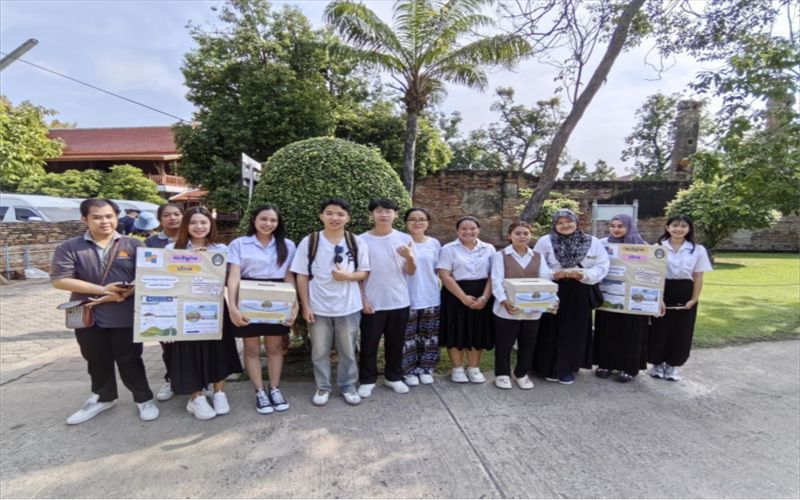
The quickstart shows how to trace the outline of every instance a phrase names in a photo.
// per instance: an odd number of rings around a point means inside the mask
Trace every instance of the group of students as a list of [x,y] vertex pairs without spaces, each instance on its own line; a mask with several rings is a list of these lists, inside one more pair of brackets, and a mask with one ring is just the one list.
[[[367,206],[374,228],[358,236],[346,230],[352,210],[346,200],[331,198],[320,203],[319,216],[324,228],[307,236],[297,245],[286,237],[286,224],[278,207],[267,204],[253,210],[246,234],[227,245],[219,242],[213,216],[201,206],[185,210],[171,202],[158,208],[160,231],[141,242],[116,232],[118,207],[108,199],[88,199],[81,203],[81,215],[87,226],[85,235],[62,242],[54,253],[51,271],[54,287],[72,292],[71,300],[92,300],[95,325],[76,329],[76,337],[91,378],[92,397],[66,423],[79,424],[114,406],[118,396],[114,365],[118,367],[123,384],[132,392],[142,420],[154,420],[159,414],[155,400],[165,401],[179,394],[188,396],[186,410],[202,421],[230,412],[224,384],[227,376],[244,371],[234,339],[244,339],[244,367],[253,386],[256,412],[263,414],[290,409],[280,387],[283,358],[291,325],[300,313],[308,325],[316,389],[312,397],[313,405],[324,406],[332,395],[331,351],[335,345],[337,356],[336,385],[346,404],[357,405],[371,396],[378,380],[378,349],[383,336],[385,360],[384,385],[398,394],[408,393],[410,387],[432,383],[441,345],[446,348],[452,365],[451,380],[457,383],[482,383],[486,380],[479,367],[482,351],[495,349],[495,386],[512,389],[510,359],[515,343],[518,351],[513,377],[520,389],[534,388],[528,372],[565,384],[573,383],[577,370],[597,365],[596,376],[606,378],[616,371],[619,381],[630,381],[650,360],[654,377],[681,380],[679,368],[688,359],[703,273],[711,269],[705,249],[693,242],[692,220],[684,216],[669,218],[665,234],[657,242],[667,248],[668,272],[661,317],[653,318],[596,311],[592,332],[592,286],[604,278],[610,265],[604,242],[580,231],[576,214],[564,209],[554,215],[551,233],[540,238],[531,250],[532,226],[519,220],[508,227],[509,245],[500,251],[479,239],[480,221],[469,215],[456,221],[456,239],[444,246],[426,234],[432,215],[425,208],[411,208],[403,215],[407,233],[393,229],[400,210],[393,200],[375,199]],[[133,288],[137,247],[145,247],[228,252],[227,296],[221,340],[162,342],[165,382],[154,398],[146,378],[141,345],[133,342]],[[237,306],[240,280],[280,281],[295,285],[299,299],[285,324],[253,324]],[[505,294],[504,278],[544,277],[558,282],[559,304],[545,314],[521,312]],[[611,221],[609,243],[643,243],[632,220],[623,214]],[[264,385],[259,354],[263,336],[267,357],[268,385]]]

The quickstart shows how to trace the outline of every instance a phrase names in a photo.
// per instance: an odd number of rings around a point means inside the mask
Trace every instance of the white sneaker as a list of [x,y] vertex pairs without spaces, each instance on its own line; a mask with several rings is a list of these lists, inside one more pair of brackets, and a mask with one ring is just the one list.
[[154,420],[158,417],[160,413],[155,401],[152,399],[143,403],[137,403],[140,419],[144,421],[149,421]]
[[312,398],[312,403],[317,406],[324,406],[329,401],[330,391],[318,389]]
[[220,391],[213,394],[213,406],[214,410],[217,415],[222,415],[230,413],[230,408],[225,392]]
[[361,396],[356,392],[348,392],[346,393],[342,393],[343,398],[345,399],[346,403],[352,406],[356,406],[360,404],[362,400]]
[[515,377],[515,380],[518,386],[522,389],[528,390],[534,388],[534,383],[530,379],[528,375],[518,378]]
[[496,376],[495,381],[495,386],[501,389],[512,389],[512,385],[511,383],[510,376],[500,375],[501,376]]
[[654,364],[650,370],[649,373],[652,377],[657,378],[665,378],[665,370],[666,364],[662,363],[660,364]]
[[171,383],[166,381],[159,390],[155,398],[159,401],[166,401],[174,397],[174,393],[171,387]]
[[400,381],[393,381],[385,380],[384,385],[390,388],[395,392],[399,394],[404,394],[409,392],[409,388],[404,382]]
[[188,402],[186,407],[187,411],[193,414],[198,420],[209,420],[214,418],[218,415],[208,402],[206,397],[201,394]]
[[372,392],[376,385],[377,384],[362,384],[358,387],[357,394],[362,398],[367,398],[371,396]]
[[466,383],[470,381],[467,376],[463,367],[453,367],[451,375],[451,381],[457,383]]
[[116,400],[108,402],[98,402],[100,396],[94,393],[85,403],[83,407],[73,414],[67,419],[66,423],[70,425],[75,425],[83,423],[93,418],[101,412],[110,409],[116,405]]
[[418,386],[420,383],[420,378],[415,375],[409,375],[404,377],[404,384],[410,387],[413,386]]
[[433,384],[434,380],[433,376],[430,374],[420,374],[419,379],[421,384],[428,385]]
[[667,380],[676,381],[681,381],[683,378],[682,370],[676,366],[666,365],[664,372],[664,376]]
[[480,368],[476,367],[469,367],[466,371],[467,376],[469,380],[469,382],[474,383],[484,383],[486,380],[484,376],[480,371]]

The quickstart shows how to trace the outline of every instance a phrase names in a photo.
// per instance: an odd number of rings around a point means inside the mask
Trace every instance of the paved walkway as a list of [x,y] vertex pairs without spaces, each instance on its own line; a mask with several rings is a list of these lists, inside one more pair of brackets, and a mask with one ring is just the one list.
[[[183,397],[161,404],[161,418],[148,424],[139,420],[129,393],[123,391],[119,406],[82,425],[68,428],[63,422],[88,396],[88,375],[70,331],[64,330],[62,315],[54,307],[67,296],[44,283],[20,283],[0,288],[0,497],[662,497],[800,497],[800,344],[797,340],[695,351],[687,367],[688,381],[673,383],[642,377],[627,385],[600,380],[583,371],[572,387],[538,381],[534,391],[500,391],[488,383],[481,386],[454,385],[439,377],[433,386],[416,388],[408,395],[397,395],[382,387],[359,407],[349,407],[338,397],[320,410],[309,403],[314,384],[309,380],[285,381],[282,386],[293,407],[287,413],[262,416],[253,412],[250,383],[229,383],[232,414],[203,423],[186,414]],[[145,347],[145,357],[152,386],[157,389],[161,372],[159,347]]]

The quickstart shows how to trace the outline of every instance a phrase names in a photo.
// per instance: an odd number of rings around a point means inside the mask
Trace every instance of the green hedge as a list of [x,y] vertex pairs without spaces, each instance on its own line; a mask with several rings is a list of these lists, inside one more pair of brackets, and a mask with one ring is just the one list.
[[400,207],[400,213],[411,206],[411,200],[394,170],[375,150],[341,139],[322,137],[295,142],[280,149],[264,164],[261,180],[255,189],[252,202],[242,222],[242,227],[246,226],[252,209],[267,202],[276,205],[283,211],[289,237],[297,243],[306,235],[323,227],[319,217],[319,204],[323,199],[336,197],[344,199],[350,203],[353,215],[347,229],[355,233],[360,233],[371,228],[367,211],[367,203],[374,198],[386,198],[394,200]]

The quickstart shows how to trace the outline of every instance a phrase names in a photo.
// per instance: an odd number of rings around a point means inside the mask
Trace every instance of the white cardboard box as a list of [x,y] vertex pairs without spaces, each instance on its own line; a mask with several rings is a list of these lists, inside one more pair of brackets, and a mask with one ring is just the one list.
[[296,298],[296,290],[291,284],[265,281],[241,280],[239,291],[239,308],[242,314],[248,318],[251,323],[264,323],[279,324],[289,320]]
[[509,300],[525,314],[537,313],[542,313],[555,306],[558,301],[557,293],[558,289],[558,285],[552,281],[542,278],[515,278],[511,279],[504,279],[503,283]]

